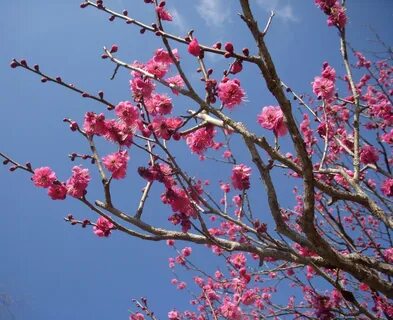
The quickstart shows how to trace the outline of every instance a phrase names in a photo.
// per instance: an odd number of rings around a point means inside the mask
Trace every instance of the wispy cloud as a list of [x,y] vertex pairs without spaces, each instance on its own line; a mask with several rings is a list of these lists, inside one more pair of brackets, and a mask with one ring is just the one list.
[[290,3],[286,3],[284,4],[285,1],[281,0],[257,0],[257,2],[260,6],[263,9],[268,12],[273,11],[275,12],[276,16],[286,22],[299,22],[300,18],[295,15],[293,8]]
[[171,25],[173,25],[181,32],[185,33],[187,30],[188,26],[184,18],[178,11],[176,8],[171,8],[167,11],[169,11],[173,17],[173,21],[172,21]]
[[208,26],[219,27],[224,25],[224,23],[230,20],[230,9],[227,1],[215,0],[199,0],[196,8],[198,13],[204,20]]

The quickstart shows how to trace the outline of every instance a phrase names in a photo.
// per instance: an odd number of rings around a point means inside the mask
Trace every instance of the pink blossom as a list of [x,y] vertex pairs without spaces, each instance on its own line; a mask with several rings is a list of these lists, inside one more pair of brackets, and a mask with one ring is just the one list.
[[224,78],[220,83],[218,86],[218,90],[217,93],[219,98],[224,106],[230,109],[238,105],[243,101],[245,94],[244,90],[241,88],[239,80],[235,79],[232,80],[227,78]]
[[385,249],[383,253],[385,258],[388,262],[393,263],[393,246],[392,248],[386,249]]
[[369,164],[376,163],[379,159],[378,150],[372,146],[368,145],[366,145],[362,147],[360,153],[360,161],[365,164]]
[[165,140],[169,140],[175,130],[179,127],[180,127],[183,122],[181,118],[166,118],[159,116],[153,119],[152,125],[154,133],[159,137],[165,139]]
[[63,200],[66,198],[67,192],[67,187],[62,183],[54,183],[49,187],[48,192],[48,194],[51,198],[53,200]]
[[110,154],[103,158],[103,163],[108,170],[112,173],[112,177],[115,179],[123,179],[126,175],[127,165],[129,158],[128,154],[126,150],[122,151]]
[[243,67],[242,62],[240,60],[236,60],[231,66],[230,71],[232,74],[236,74],[242,71]]
[[134,132],[136,128],[135,127],[131,127],[125,124],[124,122],[120,122],[113,119],[109,120],[105,121],[106,130],[107,130],[104,136],[105,139],[112,142],[117,143],[121,146],[125,146],[129,147],[131,145],[133,137]]
[[[167,189],[165,193],[161,197],[163,203],[170,205],[173,211],[181,214],[188,218],[189,217],[196,218],[194,205],[193,205],[188,193],[192,191],[187,192],[181,188],[172,185],[171,189]],[[184,252],[187,254],[191,254],[190,247]],[[194,202],[198,203],[196,196],[192,196]],[[194,186],[196,188],[198,187]]]
[[86,134],[89,135],[96,135],[100,136],[105,134],[107,129],[106,130],[105,121],[105,117],[103,113],[97,114],[93,112],[87,112],[85,115],[83,128]]
[[237,207],[241,207],[243,202],[242,199],[243,198],[239,195],[235,195],[234,197],[233,195],[232,201]]
[[156,9],[156,11],[161,19],[162,20],[168,21],[172,21],[173,19],[173,18],[169,12],[163,7],[165,6],[157,6]]
[[230,260],[231,264],[236,268],[239,269],[245,267],[246,262],[246,258],[244,254],[242,253],[237,253],[239,254],[235,254],[231,255]]
[[229,320],[241,320],[242,318],[242,311],[240,307],[234,303],[233,303],[229,301],[225,301],[220,308],[220,312],[222,315],[224,317]]
[[114,226],[113,223],[112,223],[104,217],[100,216],[96,222],[96,226],[94,226],[93,230],[95,234],[99,237],[107,237],[111,234],[111,230],[112,230]]
[[143,320],[145,319],[143,314],[138,312],[139,313],[134,313],[130,315],[129,320]]
[[393,144],[393,129],[391,129],[390,132],[389,132],[385,134],[381,135],[381,141],[382,141],[389,144]]
[[133,95],[136,100],[140,100],[142,98],[149,98],[155,88],[155,85],[151,79],[146,78],[142,78],[142,77],[139,73],[135,73],[134,77],[130,82],[130,88],[133,93]]
[[198,42],[196,38],[193,38],[191,42],[189,43],[188,48],[188,52],[193,55],[197,57],[200,55],[201,51],[201,49]]
[[291,276],[295,274],[294,270],[291,268],[289,269],[287,269],[286,274],[289,276]]
[[[163,50],[165,49],[159,48],[161,49],[157,49],[154,55],[153,59],[157,62],[163,63],[168,65],[173,63],[174,62],[168,51]],[[172,50],[172,55],[174,56],[177,61],[179,61],[179,56],[177,48]]]
[[166,242],[167,245],[170,246],[174,246],[175,242],[176,241],[172,239],[168,239]]
[[318,98],[327,100],[331,100],[334,95],[335,90],[333,81],[323,77],[314,77],[313,88],[313,92],[316,94]]
[[274,134],[277,136],[283,136],[287,133],[287,129],[286,125],[284,121],[284,116],[282,111],[280,107],[278,106],[268,106],[263,108],[261,112],[258,116],[258,123],[264,128],[269,130],[273,130]]
[[194,280],[195,284],[199,286],[199,287],[203,287],[205,283],[203,278],[196,276],[195,275]]
[[171,87],[172,91],[176,96],[177,94],[178,96],[179,92],[175,87],[175,86],[181,89],[182,88],[184,87],[184,82],[181,76],[179,75],[177,75],[166,79],[166,81],[169,85]]
[[90,180],[89,170],[87,169],[83,169],[82,167],[78,166],[74,166],[72,169],[72,176],[67,180],[66,184],[67,190],[67,194],[68,194],[76,198],[80,198],[80,197],[84,196],[87,187]]
[[258,297],[255,289],[250,289],[246,291],[245,291],[242,296],[241,301],[244,305],[250,305],[254,303],[256,301]]
[[212,147],[214,146],[214,142],[213,140],[215,136],[216,132],[213,126],[207,126],[202,128],[188,134],[186,138],[186,142],[189,147],[193,153],[195,153],[199,155],[203,155],[207,149]]
[[120,102],[115,108],[116,115],[126,124],[129,126],[135,126],[137,121],[139,118],[139,109],[131,104],[131,102],[127,101],[123,102]]
[[192,252],[192,248],[190,247],[186,247],[184,248],[183,248],[181,252],[184,257],[186,257],[190,256]]
[[166,63],[161,62],[156,60],[154,60],[154,58],[148,62],[145,67],[146,71],[156,76],[156,77],[161,79],[162,78],[165,76],[169,69],[169,65]]
[[360,283],[359,285],[359,289],[362,291],[368,291],[370,289],[368,285],[364,283]]
[[168,260],[168,264],[169,268],[173,269],[175,266],[175,259],[173,258],[169,258]]
[[203,288],[203,292],[210,301],[215,301],[213,300],[219,301],[220,297],[217,293],[213,290],[211,285],[204,285]]
[[228,159],[232,156],[232,152],[229,150],[225,150],[222,156],[226,159]]
[[367,68],[367,69],[371,67],[371,62],[365,58],[365,57],[362,53],[357,51],[353,54],[357,57],[358,61],[356,64],[357,67],[363,67]]
[[170,311],[168,313],[168,319],[173,320],[180,320],[181,318],[180,313],[178,311],[174,310]]
[[146,107],[149,113],[153,115],[154,115],[158,114],[163,115],[171,113],[173,107],[172,102],[170,97],[169,97],[165,94],[153,94],[150,98],[145,101]]
[[176,184],[172,176],[173,172],[170,166],[164,163],[161,163],[157,164],[157,163],[147,168],[141,167],[138,168],[138,173],[139,173],[141,177],[151,182],[154,181],[158,181],[164,184],[166,188],[170,188],[174,185]]
[[327,20],[328,26],[337,26],[339,29],[343,29],[345,26],[347,21],[347,17],[345,12],[345,8],[342,6],[337,2],[336,1],[335,5],[330,8],[330,13]]
[[309,117],[307,113],[306,112],[303,116],[303,120],[300,124],[300,128],[301,132],[303,135],[304,142],[306,143],[308,153],[311,154],[313,153],[312,147],[317,141],[315,137],[314,138],[314,133],[310,126],[310,122]]
[[35,186],[39,187],[46,188],[50,187],[56,180],[56,175],[54,171],[51,168],[47,167],[42,167],[34,170],[34,173],[32,177],[32,180]]
[[177,285],[177,289],[181,290],[185,289],[187,285],[186,284],[185,282],[181,282]]
[[220,187],[223,192],[228,193],[230,192],[230,185],[226,183],[221,183],[221,186]]
[[330,66],[326,61],[323,65],[322,77],[330,80],[334,82],[335,82],[336,78],[336,73],[335,69]]
[[315,0],[315,4],[321,9],[324,11],[329,9],[335,4],[336,0]]
[[381,187],[381,189],[384,194],[385,195],[391,197],[393,196],[393,179],[391,178],[387,178],[383,183]]
[[308,279],[312,279],[314,277],[315,273],[314,268],[311,266],[307,265],[306,268],[306,278]]
[[249,181],[251,173],[251,168],[248,167],[243,164],[241,164],[233,167],[232,171],[232,175],[231,177],[232,183],[235,189],[242,190],[249,189],[250,185],[250,181]]

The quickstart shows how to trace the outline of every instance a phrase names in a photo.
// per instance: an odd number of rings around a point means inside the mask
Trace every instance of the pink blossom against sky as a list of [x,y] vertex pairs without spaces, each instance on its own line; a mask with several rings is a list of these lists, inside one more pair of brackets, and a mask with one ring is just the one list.
[[[144,242],[113,232],[109,238],[99,238],[90,230],[73,227],[63,222],[63,217],[70,213],[96,221],[96,217],[69,196],[66,201],[51,201],[43,189],[36,188],[26,175],[19,172],[12,174],[2,167],[0,173],[0,200],[2,204],[0,230],[0,292],[7,292],[16,302],[11,308],[17,319],[54,319],[58,320],[79,319],[128,319],[132,297],[148,296],[155,311],[164,319],[172,307],[187,308],[189,298],[170,284],[171,273],[167,267],[167,259],[174,252],[163,243]],[[113,72],[113,65],[100,59],[102,47],[117,43],[122,57],[127,61],[148,61],[161,45],[155,37],[140,34],[138,30],[122,23],[109,23],[102,13],[93,9],[79,10],[79,1],[22,0],[3,2],[0,24],[0,84],[3,89],[0,98],[0,149],[21,162],[31,161],[34,168],[49,166],[55,171],[58,179],[66,182],[74,166],[93,167],[79,159],[73,163],[66,158],[70,152],[88,152],[87,146],[78,135],[71,133],[62,121],[66,116],[83,124],[83,116],[86,111],[109,113],[101,106],[52,84],[42,84],[34,74],[9,69],[9,62],[13,57],[26,59],[33,64],[37,63],[50,74],[57,75],[92,92],[104,89],[107,99],[117,102],[130,100],[129,73],[120,70],[114,81],[109,80]],[[336,30],[327,27],[325,15],[310,1],[275,1],[278,13],[266,38],[282,80],[298,91],[312,93],[311,82],[320,75],[323,62],[328,61],[338,74],[342,73]],[[174,0],[168,0],[166,7],[174,21],[165,23],[171,32],[183,34],[192,28],[200,43],[232,42],[236,50],[246,47],[253,48],[253,41],[240,19],[233,13],[239,11],[236,1],[215,0],[215,6],[201,0],[195,5],[184,4]],[[348,1],[348,36],[352,47],[361,51],[374,49],[374,44],[365,40],[373,36],[365,24],[372,26],[387,43],[393,43],[391,17],[393,1],[369,1]],[[231,116],[240,121],[252,124],[251,129],[266,135],[273,141],[273,133],[260,127],[256,120],[263,107],[276,104],[259,78],[258,72],[243,64],[243,71],[236,75],[246,93],[245,101],[231,110]],[[145,181],[134,171],[128,171],[126,178],[115,181],[114,190],[118,195],[120,205],[128,209],[135,204]],[[200,162],[183,141],[183,148],[179,148],[179,156],[187,159],[187,169],[219,185],[218,178],[226,177],[226,183],[230,183],[231,169],[228,165],[219,169],[216,177],[212,177],[207,162]],[[127,3],[130,16],[134,14],[149,25],[153,20],[154,8],[147,7],[142,1],[119,1],[107,1],[109,5],[120,12]],[[166,222],[168,209],[157,201],[146,206],[150,218]],[[198,67],[185,46],[179,48],[179,55],[186,72],[191,73]],[[228,64],[226,59],[207,56],[206,60],[214,69],[217,77]],[[167,91],[177,112],[197,107]],[[129,166],[146,166],[146,159],[131,146]],[[255,11],[260,21],[266,20],[269,13],[264,1],[255,1]],[[191,257],[196,257],[203,267],[210,268],[205,258],[210,252],[193,249]],[[276,182],[282,186],[280,192],[284,195],[292,191],[285,177]],[[113,144],[102,145],[101,156],[116,152]],[[89,186],[92,198],[102,199],[102,191]],[[97,186],[99,182],[96,173],[91,173],[90,186]],[[219,24],[205,19],[218,14]],[[283,150],[288,143],[288,137],[280,137]],[[237,310],[228,304],[226,311],[236,315]],[[249,158],[239,155],[239,160],[249,165]],[[232,151],[236,154],[240,151],[235,146]],[[161,191],[157,189],[154,194],[157,198]],[[386,182],[386,191],[390,187],[390,182]],[[266,205],[261,199],[260,209]],[[193,80],[198,84],[199,74]],[[3,311],[0,307],[0,319]]]

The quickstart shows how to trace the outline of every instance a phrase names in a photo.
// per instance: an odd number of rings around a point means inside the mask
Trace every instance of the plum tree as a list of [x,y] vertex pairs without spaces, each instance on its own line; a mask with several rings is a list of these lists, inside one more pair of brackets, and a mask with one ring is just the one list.
[[[81,8],[92,7],[109,16],[110,21],[121,20],[140,29],[142,35],[161,38],[162,44],[147,62],[125,62],[118,44],[105,48],[101,57],[114,64],[113,80],[120,69],[129,69],[132,100],[116,102],[107,100],[103,91],[93,94],[43,72],[40,67],[18,59],[12,60],[11,67],[25,69],[40,76],[42,82],[53,82],[107,107],[106,112],[87,111],[82,122],[65,118],[72,132],[79,134],[87,143],[89,150],[87,154],[71,153],[71,160],[88,160],[92,165],[74,166],[69,179],[61,179],[49,166],[34,167],[29,163],[20,163],[4,153],[0,154],[11,171],[23,170],[32,175],[33,185],[45,189],[52,200],[62,200],[71,196],[98,215],[96,222],[69,215],[64,219],[73,225],[92,228],[97,237],[108,237],[116,231],[149,241],[165,241],[171,246],[180,241],[207,246],[211,252],[222,260],[222,267],[211,273],[198,268],[192,261],[192,249],[187,245],[181,249],[176,246],[176,256],[170,260],[170,267],[181,266],[199,273],[193,280],[198,291],[192,299],[193,309],[185,311],[170,310],[169,319],[304,319],[368,319],[393,318],[393,272],[392,207],[393,185],[392,167],[393,121],[392,97],[393,92],[392,51],[387,48],[385,57],[374,62],[349,47],[346,38],[347,15],[344,1],[316,0],[316,4],[326,15],[328,25],[338,32],[343,69],[340,73],[326,61],[312,83],[312,95],[304,96],[282,81],[266,41],[274,16],[273,12],[263,26],[258,23],[249,0],[239,0],[241,11],[240,17],[254,41],[254,47],[239,49],[231,42],[208,45],[202,42],[203,36],[191,31],[184,37],[166,31],[165,25],[174,19],[164,1],[145,0],[146,8],[154,12],[156,21],[150,25],[111,9],[101,0],[82,2]],[[231,114],[233,110],[245,107],[248,85],[240,81],[240,75],[253,67],[261,76],[255,82],[265,86],[276,103],[263,105],[260,111],[248,110],[253,116],[253,123],[242,123]],[[123,210],[115,202],[112,190],[116,180],[125,179],[129,171],[137,172],[146,185],[134,210]],[[167,207],[169,224],[146,218],[145,205],[148,200],[161,202]],[[188,166],[188,155],[209,163],[213,183],[208,183]],[[156,318],[146,300],[135,301],[140,310],[131,314],[130,319]],[[207,54],[227,58],[228,67],[220,73],[208,67]],[[293,189],[293,200],[286,201],[275,178],[279,174]],[[88,190],[93,179],[101,182],[103,199],[91,199]],[[197,80],[183,69],[186,59],[198,63]],[[141,166],[129,159],[135,151],[145,155],[145,164]],[[99,145],[104,141],[112,145],[113,152],[100,156]],[[173,106],[182,96],[196,108],[190,109]],[[175,278],[172,282],[181,290],[188,284]],[[218,176],[221,167],[230,168],[226,176]],[[160,197],[152,196],[154,188],[160,192]],[[262,199],[266,200],[267,207],[260,209]],[[190,150],[184,156],[184,147]],[[351,65],[350,57],[357,62]]]

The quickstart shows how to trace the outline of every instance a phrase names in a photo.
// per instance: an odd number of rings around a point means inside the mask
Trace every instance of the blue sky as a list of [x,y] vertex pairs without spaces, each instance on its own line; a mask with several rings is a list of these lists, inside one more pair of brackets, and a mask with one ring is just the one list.
[[[16,319],[127,319],[132,297],[148,296],[156,313],[166,316],[166,312],[173,307],[187,308],[188,295],[179,293],[170,283],[171,274],[167,266],[167,258],[173,254],[163,243],[147,243],[117,233],[108,239],[98,239],[91,231],[71,226],[63,222],[63,217],[69,213],[81,218],[86,217],[94,219],[93,215],[75,201],[56,202],[49,199],[44,191],[33,187],[29,176],[22,172],[9,173],[4,166],[0,171],[0,294],[6,292],[14,301],[10,307]],[[60,177],[67,178],[73,164],[67,159],[67,153],[88,151],[79,136],[70,133],[62,119],[68,117],[80,121],[87,110],[102,112],[104,107],[52,84],[41,84],[37,76],[19,69],[11,70],[8,65],[12,58],[25,58],[32,64],[38,63],[45,72],[74,83],[88,91],[96,92],[104,88],[107,99],[114,102],[131,99],[128,85],[129,75],[123,69],[113,82],[109,80],[114,67],[108,62],[100,59],[102,47],[115,43],[120,46],[119,57],[127,61],[147,60],[160,45],[156,37],[147,35],[141,36],[138,30],[121,22],[108,23],[106,15],[91,8],[79,10],[79,0],[58,1],[40,0],[3,1],[0,25],[0,150],[21,162],[30,161],[36,167],[48,165],[54,168]],[[310,92],[310,83],[320,71],[323,61],[329,61],[338,71],[342,70],[338,47],[339,40],[334,29],[326,27],[326,17],[309,0],[254,0],[255,14],[263,25],[271,9],[276,10],[277,14],[271,27],[267,40],[282,80],[299,92]],[[191,1],[170,0],[166,3],[176,20],[167,26],[169,31],[183,35],[192,28],[201,43],[211,44],[217,41],[233,41],[235,48],[250,47],[253,53],[251,37],[236,14],[240,10],[236,1],[203,0]],[[389,0],[348,0],[348,38],[352,46],[363,51],[376,51],[370,26],[388,43],[392,43],[393,2]],[[249,127],[257,129],[255,118],[261,107],[275,103],[254,68],[245,65],[245,71],[239,77],[247,93],[247,102],[231,113],[234,118],[249,123]],[[114,185],[115,199],[121,208],[134,208],[143,182],[135,172],[129,172],[129,178]],[[129,14],[149,24],[153,19],[151,8],[141,1],[107,0],[106,5],[122,11],[128,4]],[[213,176],[207,165],[196,160],[187,162],[187,169],[215,182],[229,176],[229,168],[223,167],[215,170]],[[156,201],[147,205],[148,219],[164,222],[170,211]],[[226,59],[207,56],[206,60],[219,76],[227,63]],[[196,67],[196,62],[181,49],[185,68],[191,75]],[[145,158],[135,149],[129,151],[134,165],[146,164]],[[175,108],[180,111],[195,107],[182,98],[175,100]],[[179,148],[177,157],[191,159],[187,148]],[[100,198],[102,193],[92,184],[89,196]],[[0,302],[0,319],[9,319]],[[240,160],[249,161],[235,145]],[[283,197],[290,192],[289,188],[279,190]],[[210,257],[203,248],[198,254],[202,257]],[[103,151],[110,152],[114,148],[105,144]],[[198,87],[198,75],[190,77]],[[284,178],[277,175],[277,184]],[[154,194],[161,194],[158,188]]]

